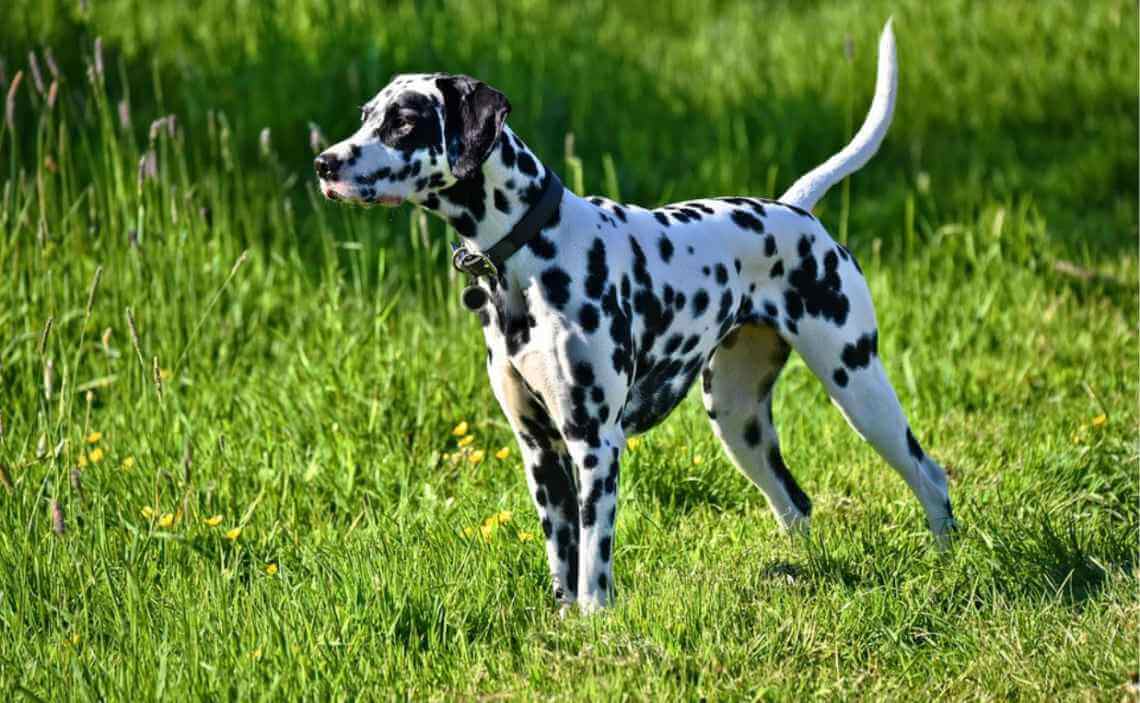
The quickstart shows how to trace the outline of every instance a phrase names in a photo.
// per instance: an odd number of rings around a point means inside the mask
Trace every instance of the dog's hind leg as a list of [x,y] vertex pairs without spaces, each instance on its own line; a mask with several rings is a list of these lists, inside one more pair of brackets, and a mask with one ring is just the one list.
[[806,530],[811,512],[811,501],[798,485],[783,461],[771,409],[773,387],[790,351],[788,345],[771,327],[750,324],[739,327],[723,340],[703,371],[702,384],[704,404],[714,430],[736,467],[761,489],[781,526],[787,530]]
[[878,355],[878,335],[868,289],[862,276],[847,274],[843,287],[850,300],[851,310],[844,326],[837,326],[826,320],[806,317],[799,322],[799,333],[789,338],[814,374],[823,382],[830,397],[855,431],[871,445],[904,479],[923,506],[930,529],[942,544],[955,525],[944,470],[924,452],[912,432]]

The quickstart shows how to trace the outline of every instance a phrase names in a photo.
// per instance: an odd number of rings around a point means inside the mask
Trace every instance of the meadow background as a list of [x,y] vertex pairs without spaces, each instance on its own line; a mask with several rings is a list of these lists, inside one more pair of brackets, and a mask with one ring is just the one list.
[[[1103,699],[1135,696],[1138,650],[1137,237],[1137,11],[1135,2],[803,1],[478,2],[13,0],[0,23],[0,505],[0,689],[9,700],[397,698],[417,699]],[[810,540],[781,537],[761,495],[724,459],[694,398],[626,455],[616,551],[618,606],[600,617],[557,619],[517,452],[485,381],[478,322],[459,307],[444,225],[408,209],[357,211],[320,201],[311,170],[312,142],[339,140],[356,126],[357,108],[398,71],[443,70],[482,77],[512,99],[511,126],[575,187],[647,205],[717,193],[774,196],[847,141],[871,101],[877,34],[893,13],[902,68],[896,120],[880,154],[816,211],[862,261],[877,303],[883,358],[920,439],[949,468],[962,534],[951,553],[934,554],[917,505],[902,483],[847,427],[803,364],[794,357],[777,389],[776,412],[788,463],[817,506]]]

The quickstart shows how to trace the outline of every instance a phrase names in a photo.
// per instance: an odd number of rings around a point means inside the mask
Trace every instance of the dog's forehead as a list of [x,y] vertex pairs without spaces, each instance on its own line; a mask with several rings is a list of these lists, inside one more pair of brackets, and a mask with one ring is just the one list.
[[379,109],[410,94],[423,96],[441,101],[443,96],[435,81],[441,74],[396,74],[390,81],[376,96],[366,104],[366,108],[373,110]]

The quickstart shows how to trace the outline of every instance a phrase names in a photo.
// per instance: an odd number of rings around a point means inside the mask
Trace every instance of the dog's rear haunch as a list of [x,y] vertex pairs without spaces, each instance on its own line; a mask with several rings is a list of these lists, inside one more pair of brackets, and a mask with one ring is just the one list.
[[699,374],[708,418],[734,464],[763,491],[779,523],[788,530],[807,530],[812,505],[783,460],[772,414],[773,387],[792,347],[800,354],[854,429],[903,477],[923,506],[930,527],[941,544],[954,524],[944,471],[921,448],[904,415],[878,355],[879,334],[867,285],[854,256],[831,238],[809,210],[829,188],[864,164],[876,151],[890,123],[898,80],[894,41],[889,21],[880,40],[876,93],[864,125],[846,148],[799,180],[778,201],[741,197],[695,200],[650,210],[597,197],[583,198],[561,188],[556,177],[505,123],[511,105],[502,93],[471,77],[442,74],[399,75],[364,106],[360,130],[316,158],[322,190],[329,198],[355,203],[396,205],[406,200],[445,217],[463,239],[455,264],[473,277],[464,299],[482,321],[492,388],[516,435],[525,464],[527,481],[543,530],[556,600],[591,611],[610,603],[620,459],[628,437],[655,426],[678,404]]

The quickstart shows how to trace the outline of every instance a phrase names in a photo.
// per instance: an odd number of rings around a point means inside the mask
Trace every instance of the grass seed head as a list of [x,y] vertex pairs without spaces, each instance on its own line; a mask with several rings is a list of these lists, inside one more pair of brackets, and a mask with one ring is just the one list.
[[123,131],[129,130],[131,126],[131,113],[129,101],[125,98],[122,98],[117,105],[117,111],[120,127]]
[[5,109],[5,122],[9,130],[15,131],[15,97],[23,77],[22,71],[17,71],[9,87],[6,98]]
[[52,50],[49,46],[44,49],[44,57],[50,73],[54,79],[60,79],[60,71]]
[[0,483],[10,495],[14,492],[14,487],[6,464],[0,461]]
[[105,76],[103,54],[103,45],[101,37],[96,37],[94,42],[93,63],[94,76],[101,85]]
[[38,351],[42,355],[44,354],[49,336],[53,326],[54,320],[54,316],[49,316],[46,321],[44,328],[41,334]]
[[29,71],[32,77],[32,83],[38,95],[44,96],[45,86],[37,57],[33,49],[28,55]]
[[54,361],[50,359],[44,364],[43,377],[43,386],[45,399],[49,401],[52,399],[54,388]]
[[49,110],[53,110],[58,98],[58,80],[54,78],[48,90],[47,101],[47,106]]
[[50,512],[53,532],[60,537],[65,534],[66,528],[63,510],[61,506],[57,500],[53,499],[50,504]]

